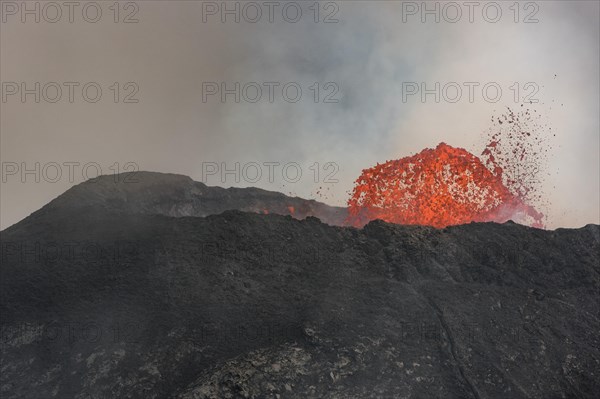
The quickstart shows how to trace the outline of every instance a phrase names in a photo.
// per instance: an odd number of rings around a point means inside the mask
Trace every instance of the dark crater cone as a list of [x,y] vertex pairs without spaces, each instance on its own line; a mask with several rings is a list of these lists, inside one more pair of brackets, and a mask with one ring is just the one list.
[[[237,206],[246,211],[291,200],[284,195],[253,189],[227,190],[205,186],[183,176],[146,173],[147,181],[139,185],[108,184],[112,176],[78,185],[26,219],[1,232],[2,251],[0,304],[1,330],[0,398],[179,398],[597,398],[600,391],[600,227],[592,224],[579,229],[538,230],[515,224],[475,223],[442,229],[371,222],[361,229],[328,225],[313,217],[300,220],[287,216],[226,210]],[[295,198],[315,212],[326,205]]]
[[316,216],[326,223],[336,225],[342,225],[347,215],[346,208],[330,206],[316,201],[287,196],[281,193],[255,188],[225,188],[210,186],[194,181],[188,176],[150,172],[136,172],[116,175],[105,175],[85,182],[73,187],[41,209],[38,213],[42,213],[60,209],[70,210],[93,207],[112,211],[139,214],[157,214],[176,217],[192,216],[201,217],[221,213],[227,210],[237,210],[256,213],[274,213],[282,215],[291,215],[301,220],[308,216]]

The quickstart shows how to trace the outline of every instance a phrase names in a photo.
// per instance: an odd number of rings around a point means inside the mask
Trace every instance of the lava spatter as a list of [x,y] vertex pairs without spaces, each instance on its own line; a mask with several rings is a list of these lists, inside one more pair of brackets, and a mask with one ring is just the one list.
[[477,157],[465,150],[442,143],[434,149],[426,149],[413,156],[387,162],[365,170],[356,182],[353,194],[348,203],[349,209],[349,223],[356,226],[361,226],[373,219],[379,219],[398,224],[415,224],[442,227],[474,221],[491,221],[504,222],[517,216],[532,219],[532,224],[541,227],[543,215],[523,202],[502,183],[501,175],[494,175]]
[[540,200],[539,181],[533,178],[538,169],[542,150],[539,129],[531,123],[532,117],[528,110],[517,114],[509,109],[508,113],[499,117],[496,126],[508,126],[508,128],[498,129],[491,135],[480,158],[465,150],[441,143],[434,149],[425,149],[416,155],[386,162],[364,170],[357,180],[352,194],[348,202],[348,224],[359,227],[375,219],[401,224],[414,224],[441,227],[472,222],[492,221],[501,223],[511,220],[543,229],[545,216],[532,205]]
[[534,110],[524,109],[517,111],[507,108],[506,112],[498,117],[492,117],[493,124],[489,131],[486,139],[487,143],[481,156],[487,168],[502,178],[502,182],[512,193],[523,201],[539,209],[547,206],[541,187],[543,176],[547,168],[549,153],[551,146],[549,142],[550,138],[546,133],[552,131],[551,127],[542,125],[540,114]]

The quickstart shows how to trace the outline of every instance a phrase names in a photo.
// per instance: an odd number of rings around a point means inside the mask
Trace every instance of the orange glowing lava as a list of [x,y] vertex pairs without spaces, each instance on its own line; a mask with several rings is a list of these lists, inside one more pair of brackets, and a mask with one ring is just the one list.
[[455,148],[441,142],[435,149],[425,149],[416,155],[386,162],[364,170],[357,180],[351,197],[348,201],[348,224],[359,227],[375,219],[381,219],[388,222],[400,224],[427,225],[439,228],[452,225],[484,221],[504,222],[510,219],[536,227],[543,227],[543,215],[527,204],[519,194],[512,191],[503,183],[502,169],[498,166],[491,172],[480,159],[462,148]]

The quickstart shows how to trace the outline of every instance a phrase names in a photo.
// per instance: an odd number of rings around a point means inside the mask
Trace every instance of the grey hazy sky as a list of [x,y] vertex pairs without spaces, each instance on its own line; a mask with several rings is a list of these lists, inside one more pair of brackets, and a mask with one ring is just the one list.
[[[403,9],[410,2],[362,1],[321,2],[316,24],[313,2],[298,2],[303,14],[295,24],[284,20],[282,13],[284,2],[274,9],[274,22],[269,22],[265,2],[257,2],[264,13],[258,22],[234,22],[231,14],[223,24],[219,15],[209,15],[203,23],[203,7],[211,7],[200,1],[139,1],[135,7],[122,2],[118,23],[114,22],[113,2],[99,2],[103,14],[97,23],[86,22],[82,15],[83,1],[74,11],[74,21],[69,23],[67,8],[57,23],[43,21],[55,17],[55,9],[42,10],[38,24],[30,14],[23,24],[19,1],[16,12],[3,1],[0,46],[1,78],[6,99],[1,104],[1,157],[5,170],[15,163],[30,168],[76,161],[74,182],[69,182],[67,166],[62,165],[62,177],[53,183],[54,171],[47,167],[48,177],[28,175],[23,183],[20,174],[4,176],[0,198],[1,229],[19,221],[83,179],[81,165],[96,162],[105,174],[113,173],[112,165],[133,162],[142,170],[182,173],[202,182],[203,162],[225,162],[228,168],[253,162],[297,163],[304,173],[298,182],[285,182],[277,165],[273,182],[268,181],[266,165],[261,179],[255,183],[211,176],[203,180],[211,186],[256,186],[342,206],[362,169],[387,160],[408,156],[442,141],[480,153],[482,136],[490,127],[490,117],[508,107],[518,107],[511,88],[518,81],[521,98],[532,91],[523,86],[530,81],[540,88],[529,108],[538,110],[555,134],[544,191],[550,204],[548,227],[574,227],[600,222],[599,29],[599,2],[560,1],[522,2],[516,24],[513,2],[499,2],[502,15],[497,23],[485,21],[494,17],[495,9],[475,7],[472,24],[464,5],[461,19],[451,24],[456,10],[440,2],[441,18],[438,24],[430,14],[424,24],[419,13],[403,18]],[[223,104],[217,94],[203,103],[203,82],[248,83],[280,82],[270,104],[265,86],[261,101],[235,103],[231,94]],[[463,96],[456,104],[428,96],[423,103],[417,94],[403,101],[403,82],[425,82],[429,87],[450,82],[479,82],[472,104],[463,85]],[[64,88],[59,102],[34,101],[34,96],[6,95],[12,84],[57,82]],[[103,96],[96,104],[83,100],[80,89],[86,82],[98,82]],[[494,104],[483,99],[481,86],[494,81],[503,89],[501,99]],[[294,81],[303,89],[302,98],[296,103],[286,102],[280,87]],[[139,86],[138,103],[123,103],[127,81]],[[337,183],[322,183],[331,169],[323,170],[327,162],[338,164]],[[72,104],[64,82],[78,82]],[[115,104],[111,84],[120,82],[120,100]],[[336,104],[322,101],[337,86]],[[139,23],[122,23],[122,19],[133,11]],[[314,182],[314,163],[319,162],[319,183]],[[333,11],[337,23],[322,22]],[[319,87],[319,102],[314,102],[314,85]],[[294,18],[295,8],[288,7],[287,18]],[[253,18],[256,11],[248,7],[246,16]],[[527,17],[538,19],[538,23],[523,23]],[[48,85],[47,97],[54,97],[54,89]],[[94,9],[87,9],[89,19],[94,17]]]

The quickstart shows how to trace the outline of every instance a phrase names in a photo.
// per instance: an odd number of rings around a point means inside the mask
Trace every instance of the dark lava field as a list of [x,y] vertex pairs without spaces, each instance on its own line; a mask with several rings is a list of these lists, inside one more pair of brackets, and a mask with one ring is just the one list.
[[74,187],[27,218],[1,232],[1,397],[6,399],[207,398],[599,398],[600,383],[600,226],[590,225],[577,229],[540,230],[515,224],[475,223],[444,228],[396,225],[374,220],[361,229],[341,226],[346,210],[258,189],[227,189],[208,187],[183,176],[141,172],[137,184],[115,183],[110,175]]

